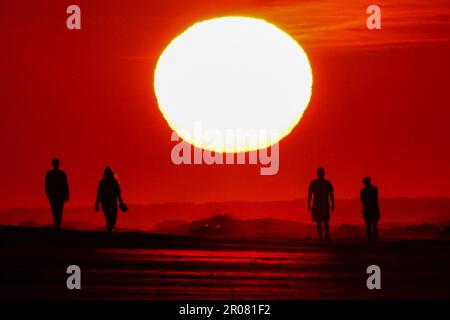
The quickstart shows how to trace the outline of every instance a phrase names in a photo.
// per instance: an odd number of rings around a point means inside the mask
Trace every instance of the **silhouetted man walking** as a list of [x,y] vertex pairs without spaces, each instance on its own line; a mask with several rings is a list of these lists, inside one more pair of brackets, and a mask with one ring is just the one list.
[[317,173],[317,179],[311,181],[308,192],[308,211],[311,211],[311,200],[313,197],[312,214],[312,219],[317,225],[317,230],[320,242],[322,239],[322,228],[325,232],[325,240],[329,242],[331,240],[329,236],[330,202],[331,200],[331,211],[334,211],[334,205],[335,201],[334,196],[334,190],[332,185],[330,181],[324,179],[325,175],[325,170],[322,168],[318,168]]
[[371,177],[366,177],[362,180],[365,187],[361,189],[360,198],[363,207],[362,211],[366,226],[367,237],[369,244],[376,242],[378,234],[377,226],[380,218],[380,214],[378,196],[378,188],[371,183]]
[[59,230],[61,225],[62,219],[62,215],[64,207],[64,203],[69,200],[69,190],[66,173],[59,169],[60,162],[58,158],[54,158],[52,162],[53,169],[48,171],[46,175],[45,182],[45,188],[46,194],[51,206],[55,228]]

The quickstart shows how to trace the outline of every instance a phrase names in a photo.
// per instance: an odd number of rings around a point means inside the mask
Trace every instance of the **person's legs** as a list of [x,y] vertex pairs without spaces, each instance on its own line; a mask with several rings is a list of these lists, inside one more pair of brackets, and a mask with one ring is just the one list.
[[115,226],[117,217],[117,208],[105,208],[104,211],[105,216],[106,220],[106,224],[107,230],[108,232],[112,232]]
[[59,230],[61,225],[62,219],[62,215],[64,204],[64,202],[63,201],[55,200],[51,200],[50,202],[52,211],[54,224],[55,228]]
[[322,241],[322,222],[320,220],[316,221],[317,225],[316,224],[318,236],[320,241]]
[[111,224],[111,212],[110,208],[101,207],[104,214],[106,222],[106,230],[109,232],[113,231],[112,230],[110,226]]
[[111,209],[110,222],[110,231],[111,233],[114,229],[116,224],[117,218],[118,209],[116,208],[112,210]]
[[373,226],[373,242],[376,242],[378,237],[378,230],[377,225],[378,227],[378,221],[376,220],[374,220],[372,224]]
[[323,220],[324,225],[325,235],[325,239],[326,241],[330,241],[331,240],[329,234],[329,223],[326,219],[324,222]]
[[62,223],[62,218],[64,206],[64,201],[60,201],[58,204],[58,209],[57,213],[58,219],[58,223],[59,229]]
[[372,221],[369,219],[365,219],[366,227],[367,240],[369,244],[371,244],[372,238]]
[[57,217],[57,213],[56,202],[54,200],[50,200],[50,204],[52,212],[53,219],[55,228],[58,228]]
[[113,214],[111,211],[108,213],[107,222],[107,230],[110,234],[112,232],[114,227],[113,224]]

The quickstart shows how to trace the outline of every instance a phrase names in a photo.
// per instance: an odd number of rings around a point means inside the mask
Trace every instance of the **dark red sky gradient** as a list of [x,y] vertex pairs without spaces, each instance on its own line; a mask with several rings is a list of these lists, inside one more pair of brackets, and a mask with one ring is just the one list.
[[[0,68],[1,72],[0,163],[0,207],[46,205],[43,187],[43,178],[53,156],[58,154],[71,182],[72,207],[93,203],[97,184],[105,165],[111,165],[119,174],[126,200],[133,203],[177,201],[201,202],[235,200],[267,200],[305,197],[308,183],[314,177],[316,166],[324,166],[335,187],[338,199],[358,197],[362,177],[371,174],[383,197],[450,196],[450,147],[450,80],[450,29],[448,23],[449,3],[431,1],[424,12],[415,1],[395,1],[383,8],[382,31],[370,31],[365,28],[365,7],[370,3],[346,1],[331,5],[329,1],[310,2],[305,12],[298,5],[301,1],[252,1],[56,1],[19,1],[7,0],[0,3]],[[154,67],[161,52],[170,40],[196,21],[229,14],[241,14],[264,18],[278,25],[297,39],[309,55],[314,77],[312,100],[301,122],[280,145],[280,170],[277,176],[259,176],[259,166],[208,166],[204,165],[176,166],[171,163],[170,152],[174,144],[170,139],[171,131],[157,108],[152,84]],[[82,31],[68,31],[65,26],[67,5],[76,3],[82,7]],[[341,22],[340,10],[346,10],[347,24]]]

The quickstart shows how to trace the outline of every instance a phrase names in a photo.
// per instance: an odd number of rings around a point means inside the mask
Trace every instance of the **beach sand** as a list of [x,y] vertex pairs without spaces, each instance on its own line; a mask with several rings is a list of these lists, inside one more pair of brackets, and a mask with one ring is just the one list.
[[[375,247],[369,247],[363,239],[336,240],[332,243],[320,243],[314,240],[280,239],[228,239],[174,236],[132,232],[118,232],[111,234],[98,231],[63,231],[59,233],[47,228],[28,228],[1,226],[0,231],[0,299],[70,300],[75,299],[165,300],[176,299],[339,299],[450,299],[450,242],[445,240],[381,240]],[[366,270],[369,265],[378,265],[381,269],[381,290],[368,290],[366,286]],[[81,269],[81,290],[68,290],[66,286],[67,275],[66,270],[69,265],[78,265]]]

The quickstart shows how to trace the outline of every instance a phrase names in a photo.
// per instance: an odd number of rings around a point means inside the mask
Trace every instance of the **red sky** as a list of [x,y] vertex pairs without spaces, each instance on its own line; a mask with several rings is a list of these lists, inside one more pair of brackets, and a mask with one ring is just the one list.
[[[450,1],[377,1],[382,10],[382,31],[370,31],[365,28],[366,8],[371,3],[362,1],[209,1],[141,0],[119,1],[25,1],[5,0],[0,3],[0,56],[1,84],[0,151],[0,207],[47,205],[43,190],[43,178],[53,156],[58,155],[69,177],[73,206],[93,204],[97,184],[105,165],[111,165],[119,175],[126,200],[133,203],[177,201],[207,202],[212,201],[290,199],[304,197],[310,179],[314,178],[316,166],[324,166],[335,187],[337,198],[357,198],[362,177],[371,174],[383,197],[449,196],[450,83],[448,79],[450,71]],[[152,85],[154,67],[161,52],[172,38],[197,21],[231,14],[263,18],[279,26],[298,40],[309,56],[313,70],[314,82],[311,102],[299,125],[280,143],[280,172],[274,176],[259,176],[259,166],[193,166],[174,166],[169,155],[174,143],[170,141],[171,131],[157,108]],[[82,31],[66,30],[66,6],[77,3],[82,9]]]

